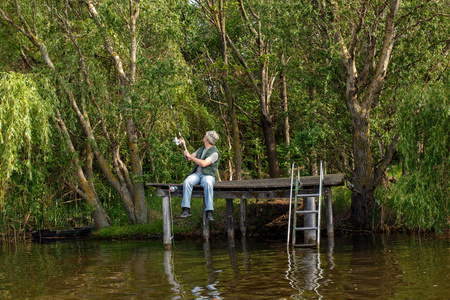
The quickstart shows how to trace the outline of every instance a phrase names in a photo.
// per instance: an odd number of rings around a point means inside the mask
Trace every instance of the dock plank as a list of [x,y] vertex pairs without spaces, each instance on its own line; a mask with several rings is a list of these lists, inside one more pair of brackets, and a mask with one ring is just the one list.
[[[289,189],[291,184],[291,178],[270,178],[268,179],[238,180],[234,181],[217,181],[214,187],[214,191],[249,191],[280,190]],[[340,186],[344,185],[345,178],[345,174],[341,173],[337,174],[324,175],[324,186],[327,187]],[[307,176],[299,178],[303,188],[312,188],[319,185],[319,176]],[[147,183],[146,185],[150,187],[154,187],[158,189],[167,189],[171,186],[177,186],[178,188],[182,188],[182,184],[165,183]],[[200,185],[196,185],[193,189],[202,189]]]

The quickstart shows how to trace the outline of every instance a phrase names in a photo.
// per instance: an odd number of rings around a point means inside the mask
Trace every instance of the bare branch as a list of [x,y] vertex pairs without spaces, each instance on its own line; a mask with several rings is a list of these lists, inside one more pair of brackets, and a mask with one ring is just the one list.
[[386,76],[388,66],[390,61],[392,50],[394,45],[395,23],[395,18],[398,12],[400,4],[400,0],[391,0],[388,13],[386,18],[385,31],[382,48],[375,73],[371,82],[368,88],[366,97],[363,101],[362,106],[364,110],[368,110],[372,105],[384,84]]
[[[246,11],[244,5],[243,0],[239,0],[239,5],[242,17],[244,18],[248,27],[253,33],[254,35],[259,36],[258,32],[252,27]],[[249,4],[249,6],[252,14],[255,19],[259,20],[259,16],[254,13],[253,10]],[[248,2],[246,3],[250,4]]]

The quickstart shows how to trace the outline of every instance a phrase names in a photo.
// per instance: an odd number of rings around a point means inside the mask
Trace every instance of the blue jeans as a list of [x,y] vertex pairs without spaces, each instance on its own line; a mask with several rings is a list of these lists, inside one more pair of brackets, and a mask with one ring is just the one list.
[[180,206],[190,208],[191,196],[192,196],[193,186],[199,184],[203,187],[204,191],[205,203],[205,210],[213,210],[213,189],[215,182],[215,176],[206,175],[201,173],[193,173],[186,178],[183,183],[183,197],[182,202]]

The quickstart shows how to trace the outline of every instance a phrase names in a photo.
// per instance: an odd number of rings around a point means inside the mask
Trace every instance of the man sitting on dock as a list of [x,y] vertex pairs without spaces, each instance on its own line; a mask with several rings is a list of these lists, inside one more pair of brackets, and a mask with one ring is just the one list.
[[[191,154],[186,150],[184,150],[185,157],[190,161],[194,161],[194,166],[189,176],[183,181],[183,197],[181,205],[182,211],[179,217],[184,218],[191,216],[190,207],[191,198],[194,185],[200,184],[204,188],[206,220],[213,221],[213,188],[215,183],[217,170],[220,156],[218,149],[213,145],[219,140],[219,135],[214,131],[207,131],[203,138],[204,145]],[[180,139],[184,149],[186,148],[184,139]]]

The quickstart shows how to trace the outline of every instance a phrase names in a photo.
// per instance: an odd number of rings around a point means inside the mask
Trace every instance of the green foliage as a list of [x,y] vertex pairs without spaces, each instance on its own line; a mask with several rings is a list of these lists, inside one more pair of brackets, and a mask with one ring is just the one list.
[[399,149],[403,158],[407,174],[401,178],[400,182],[395,187],[394,194],[390,204],[398,214],[398,222],[412,228],[434,229],[438,231],[448,228],[450,212],[448,202],[450,195],[450,177],[448,171],[450,167],[450,90],[448,84],[436,84],[423,90],[415,89],[411,91],[403,104],[399,114],[398,126],[402,135],[402,139]]
[[152,162],[155,170],[150,170],[149,167],[150,162],[144,164],[145,172],[147,175],[147,181],[158,182],[178,183],[182,182],[189,173],[192,167],[191,163],[186,162],[182,152],[181,146],[177,146],[173,141],[173,138],[168,138],[162,141],[158,141],[154,136],[150,136],[149,140],[146,142],[150,145],[152,153]]
[[[50,128],[49,120],[51,116],[53,106],[50,98],[43,98],[39,92],[39,84],[32,75],[24,75],[17,73],[0,73],[0,80],[0,180],[7,181],[13,172],[23,172],[31,168],[32,149],[36,147],[44,152],[46,151]],[[25,168],[20,168],[19,161],[24,163]],[[43,88],[49,88],[44,86],[46,83],[42,81]]]
[[331,188],[332,194],[334,222],[339,223],[346,218],[350,216],[351,191],[346,187],[336,187],[332,189]]
[[243,169],[248,171],[250,178],[263,178],[264,174],[267,167],[267,161],[264,154],[264,143],[262,139],[257,137],[247,139],[247,143],[248,149],[247,154],[243,159],[246,164],[247,168]]

